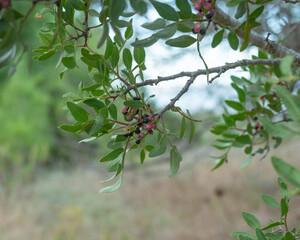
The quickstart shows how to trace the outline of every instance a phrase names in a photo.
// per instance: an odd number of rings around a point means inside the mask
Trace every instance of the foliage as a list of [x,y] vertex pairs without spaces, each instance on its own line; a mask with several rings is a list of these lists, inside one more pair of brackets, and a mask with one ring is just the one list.
[[[229,152],[233,147],[242,148],[248,157],[243,167],[247,166],[255,154],[263,154],[264,158],[270,149],[271,141],[278,147],[283,139],[295,136],[300,134],[300,105],[299,92],[295,87],[300,75],[299,68],[300,54],[251,31],[261,25],[259,18],[265,11],[265,7],[270,1],[250,1],[232,0],[227,3],[227,7],[236,7],[235,19],[221,10],[216,1],[199,0],[195,2],[193,7],[187,0],[175,1],[176,6],[160,1],[150,0],[149,4],[143,0],[102,0],[100,6],[89,0],[80,1],[66,0],[51,2],[45,0],[45,7],[35,15],[35,19],[43,19],[46,14],[52,16],[52,20],[44,22],[39,34],[42,44],[33,51],[33,59],[42,64],[49,59],[56,59],[61,79],[68,72],[84,64],[93,82],[80,82],[78,94],[70,96],[66,105],[74,120],[72,124],[64,124],[59,127],[65,131],[78,134],[84,133],[89,136],[80,142],[90,142],[108,134],[113,139],[106,145],[112,150],[99,160],[107,163],[107,171],[115,173],[109,180],[118,178],[114,184],[101,190],[103,192],[113,192],[121,186],[127,151],[139,151],[142,164],[147,156],[153,158],[169,152],[170,158],[170,177],[174,176],[179,169],[182,156],[173,142],[187,134],[190,144],[195,134],[195,123],[202,121],[193,119],[189,111],[185,112],[176,106],[177,101],[186,93],[199,75],[206,75],[207,83],[211,83],[227,70],[239,67],[250,74],[249,78],[240,78],[233,76],[231,87],[237,92],[237,99],[226,100],[225,112],[210,130],[218,137],[213,147],[223,151],[217,158],[215,169],[227,162]],[[191,72],[182,72],[154,79],[145,79],[144,74],[146,67],[146,48],[162,39],[167,46],[178,48],[194,47],[206,69]],[[9,0],[0,1],[1,7],[1,19],[0,68],[10,64],[13,70],[28,47],[20,34],[29,15],[41,1],[33,1],[26,15],[20,14]],[[209,68],[201,54],[200,42],[212,28],[216,31],[210,45],[215,48],[222,42],[225,34],[232,50],[244,51],[252,44],[259,48],[257,56],[215,68]],[[279,234],[282,239],[294,239],[298,236],[296,231],[288,231],[287,225],[281,233],[263,233],[267,229],[286,224],[289,198],[294,194],[286,195],[288,191],[285,187],[285,193],[280,204],[282,220],[262,229],[256,217],[243,212],[244,221],[255,231],[256,237],[248,234],[233,233],[240,239],[276,239]],[[156,111],[150,101],[154,96],[148,96],[142,89],[147,86],[173,80],[181,77],[186,79],[185,85],[163,109]],[[274,157],[272,161],[276,171],[297,187],[299,187],[299,171]],[[153,8],[160,17],[151,22],[143,23],[142,27],[150,31],[149,35],[142,39],[134,38],[136,34],[136,15],[146,15],[149,8]],[[173,111],[182,116],[181,130],[175,134],[168,130],[168,123],[164,121],[164,114],[168,111]],[[90,46],[90,41],[95,31],[101,31],[96,50]],[[263,195],[264,201],[277,206],[275,201],[269,196]],[[17,59],[18,47],[23,50]],[[280,179],[281,190],[286,184]],[[299,193],[296,189],[293,194]]]

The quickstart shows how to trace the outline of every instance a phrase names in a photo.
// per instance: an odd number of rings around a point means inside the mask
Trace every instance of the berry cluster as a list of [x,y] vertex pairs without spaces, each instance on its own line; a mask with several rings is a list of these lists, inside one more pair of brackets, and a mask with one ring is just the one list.
[[[145,138],[148,135],[153,135],[153,129],[154,131],[157,127],[157,119],[156,119],[152,116],[146,113],[142,114],[145,110],[146,109],[138,108],[140,109],[130,108],[130,107],[126,105],[122,110],[122,114],[124,115],[125,120],[129,122],[135,119],[135,123],[130,124],[130,129],[127,133],[123,135],[126,137],[130,137],[134,136],[136,140],[135,142],[136,144],[140,144],[141,140]],[[139,101],[140,99],[141,98],[135,97],[134,96],[133,100]]]
[[[210,0],[208,0],[208,2],[205,0],[201,0],[193,6],[198,11],[197,16],[203,21],[204,16],[206,16],[207,21],[210,23],[214,14],[214,12],[212,9],[213,6],[212,5],[210,2]],[[203,24],[198,22],[196,23],[195,24],[193,30],[192,29],[193,33],[199,33],[203,36],[206,32],[206,30]]]

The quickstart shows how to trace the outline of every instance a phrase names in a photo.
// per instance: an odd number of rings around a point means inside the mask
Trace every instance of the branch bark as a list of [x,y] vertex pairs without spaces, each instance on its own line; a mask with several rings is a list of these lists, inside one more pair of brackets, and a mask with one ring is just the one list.
[[[300,53],[297,52],[291,49],[285,47],[273,41],[269,40],[268,40],[262,36],[252,31],[251,32],[250,39],[250,43],[258,47],[264,51],[274,56],[281,58],[285,56],[286,55],[290,55],[294,56],[295,60],[295,62],[298,66],[300,63]],[[214,19],[216,23],[218,23],[223,26],[229,27],[235,30],[236,33],[239,37],[244,38],[244,31],[243,31],[237,28],[241,25],[241,23],[227,14],[223,11],[217,6],[215,6],[215,10]]]

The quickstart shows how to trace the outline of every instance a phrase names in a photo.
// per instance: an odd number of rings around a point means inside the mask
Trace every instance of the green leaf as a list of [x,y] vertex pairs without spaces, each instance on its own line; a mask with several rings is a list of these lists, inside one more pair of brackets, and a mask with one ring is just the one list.
[[75,124],[73,125],[60,125],[59,128],[65,131],[70,132],[76,132],[82,129],[82,125],[80,124]]
[[230,45],[233,50],[237,50],[239,45],[239,40],[235,33],[234,32],[230,32],[228,35],[228,40]]
[[238,87],[237,84],[233,83],[231,83],[231,86],[235,89],[238,94],[239,101],[241,102],[245,102],[246,98],[246,96],[245,91],[241,88]]
[[141,26],[147,29],[151,30],[155,30],[163,28],[166,26],[166,21],[164,19],[160,18],[156,19],[155,21],[147,23],[142,24]]
[[267,240],[267,239],[261,229],[258,228],[254,231],[256,232],[257,240]]
[[86,122],[88,120],[89,114],[87,111],[76,104],[72,102],[67,102],[67,106],[75,120],[77,120],[79,122]]
[[285,240],[296,240],[296,237],[290,232],[286,232],[285,236]]
[[117,108],[115,104],[113,104],[109,106],[108,109],[109,112],[111,116],[114,120],[117,120],[117,111],[118,113]]
[[83,102],[83,103],[89,106],[94,108],[99,109],[105,108],[105,104],[102,102],[98,100],[94,99],[88,99],[84,101]]
[[145,58],[145,52],[144,48],[140,48],[134,47],[134,60],[135,60],[137,64],[142,64],[144,62]]
[[260,230],[267,230],[271,228],[273,228],[277,226],[284,225],[284,223],[280,222],[276,222],[269,224],[265,227]]
[[288,211],[288,204],[286,198],[282,198],[280,202],[281,216],[282,217],[287,215]]
[[276,208],[279,208],[280,206],[277,202],[275,198],[273,196],[265,194],[261,194],[261,197],[265,203],[269,206]]
[[180,136],[181,139],[183,137],[186,131],[186,120],[184,116],[182,119],[181,125]]
[[111,56],[111,64],[114,69],[118,64],[119,60],[119,51],[117,46],[114,46],[113,48],[113,52]]
[[250,239],[256,239],[255,236],[248,232],[242,231],[235,231],[231,233],[231,236],[237,238],[239,238],[241,236],[246,237]]
[[90,135],[92,135],[99,131],[103,125],[104,121],[104,118],[100,115],[98,115],[95,119],[95,121],[92,127],[89,132]]
[[69,69],[74,69],[76,67],[76,63],[74,57],[64,57],[62,60],[63,65]]
[[39,61],[43,61],[48,59],[52,57],[56,52],[55,50],[52,50],[44,54],[39,56],[37,59]]
[[288,112],[290,117],[295,121],[299,121],[300,123],[300,101],[295,98],[288,90],[281,86],[275,86],[274,89],[275,89],[277,94],[280,98],[287,109]]
[[172,147],[171,151],[170,152],[170,164],[169,177],[172,178],[177,172],[180,166],[180,161],[181,163],[182,158],[180,154],[176,148],[177,147]]
[[193,121],[190,121],[189,130],[189,145],[191,143],[195,133],[195,125]]
[[251,143],[251,139],[250,139],[249,135],[241,135],[243,136],[239,136],[234,139],[239,143],[246,145],[246,144],[250,144]]
[[238,111],[243,111],[244,109],[244,105],[241,103],[236,101],[226,100],[225,103],[230,107]]
[[100,162],[105,162],[110,161],[115,159],[121,154],[125,151],[124,150],[123,148],[117,148],[100,159]]
[[228,2],[227,1],[227,6],[230,7],[237,6],[235,5],[241,4],[239,3],[246,1],[244,0],[232,0]]
[[242,46],[241,44],[240,50],[241,52],[245,50],[247,48],[250,41],[251,25],[247,22],[245,26],[244,32],[244,36]]
[[127,48],[125,48],[123,52],[123,60],[124,64],[128,70],[130,70],[132,66],[132,56],[130,50]]
[[288,181],[288,182],[297,187],[300,188],[300,171],[294,167],[280,159],[276,157],[272,157],[272,162],[273,166],[277,173]]
[[145,159],[145,151],[143,148],[140,153],[140,159],[142,165]]
[[179,20],[179,18],[178,14],[172,7],[167,4],[152,0],[150,0],[150,1],[158,13],[161,17],[167,20],[175,21]]
[[224,29],[221,30],[217,33],[214,35],[211,45],[212,48],[214,48],[220,44],[223,38]]
[[176,5],[180,10],[183,15],[187,18],[191,18],[192,16],[192,12],[191,7],[188,1],[186,0],[176,0]]
[[258,220],[255,216],[251,214],[246,212],[242,212],[242,215],[244,219],[248,225],[250,227],[255,231],[256,228],[261,228],[260,222]]
[[153,35],[154,36],[151,36],[141,40],[136,39],[135,42],[134,42],[130,44],[134,47],[141,48],[148,47],[152,45],[159,40],[158,39],[158,38]]
[[112,24],[116,24],[118,19],[120,18],[118,17],[122,14],[126,7],[126,1],[124,0],[113,0],[109,2],[111,2],[110,11],[109,15],[111,20]]
[[123,172],[122,170],[121,175],[114,185],[104,188],[100,190],[100,193],[111,193],[115,191],[120,188],[121,185],[123,180]]
[[166,152],[167,146],[167,138],[166,134],[164,134],[154,148],[150,151],[149,156],[150,158],[155,157],[161,155]]
[[83,2],[79,0],[67,0],[67,2],[69,2],[72,6],[73,8],[80,11],[84,11],[86,8]]
[[189,46],[196,42],[196,39],[188,35],[182,35],[182,36],[166,41],[166,44],[171,46],[173,47],[177,47],[184,48]]
[[171,24],[167,26],[163,29],[152,35],[153,37],[166,39],[171,37],[176,33],[177,29],[177,24]]
[[256,18],[260,16],[263,12],[264,10],[264,6],[262,6],[257,8],[250,14],[249,18]]
[[294,58],[293,56],[289,55],[288,55],[284,57],[281,62],[279,66],[280,68],[281,73],[286,76],[289,76],[291,71],[291,66],[293,62]]
[[142,108],[144,106],[143,102],[135,100],[129,100],[127,101],[124,102],[125,107],[127,104],[128,106],[133,108],[135,109]]
[[266,131],[273,136],[278,137],[286,138],[289,137],[294,136],[297,134],[286,126],[289,126],[285,123],[281,122],[282,123],[277,123],[275,124],[266,118],[262,117],[258,117],[258,119],[263,125]]
[[246,6],[245,1],[244,1],[240,3],[236,12],[235,17],[237,19],[241,18],[246,12]]
[[240,165],[240,168],[244,168],[248,166],[249,166],[250,162],[251,164],[252,159],[252,155],[248,155],[247,159]]
[[112,55],[113,51],[113,44],[111,38],[108,36],[106,40],[106,47],[104,57],[106,60]]
[[216,165],[211,171],[213,171],[217,169],[218,168],[223,165],[227,158],[227,155],[223,155],[225,156],[222,156],[222,158],[218,160],[217,164]]

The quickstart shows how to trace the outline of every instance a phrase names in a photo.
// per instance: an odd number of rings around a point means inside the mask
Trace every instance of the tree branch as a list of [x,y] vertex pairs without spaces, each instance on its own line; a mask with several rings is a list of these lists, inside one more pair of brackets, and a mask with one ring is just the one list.
[[[281,59],[279,58],[277,59],[260,59],[250,60],[246,59],[231,63],[224,63],[226,64],[218,67],[208,68],[210,69],[208,69],[210,73],[219,73],[214,77],[208,82],[211,83],[218,77],[223,73],[224,73],[229,70],[232,69],[243,66],[252,65],[259,65],[257,64],[266,65],[277,65],[280,63]],[[162,77],[159,76],[157,79],[152,79],[146,80],[143,82],[137,83],[136,86],[137,88],[150,85],[151,86],[156,85],[161,82],[174,80],[183,77],[197,77],[201,75],[206,75],[206,69],[201,69],[196,71],[190,72],[184,72],[184,71],[180,73],[168,76]],[[129,85],[124,93],[125,94],[134,89],[136,87],[131,85],[130,86]]]
[[[285,47],[273,41],[267,40],[262,36],[252,31],[251,32],[250,39],[250,43],[258,47],[268,53],[274,56],[282,58],[286,55],[291,55],[295,57],[295,62],[296,64],[300,64],[300,53],[297,52],[291,49]],[[237,28],[241,25],[241,23],[224,12],[217,6],[215,6],[214,20],[218,23],[223,26],[230,27],[235,30],[236,33],[239,37],[244,38],[244,31],[243,31]]]

